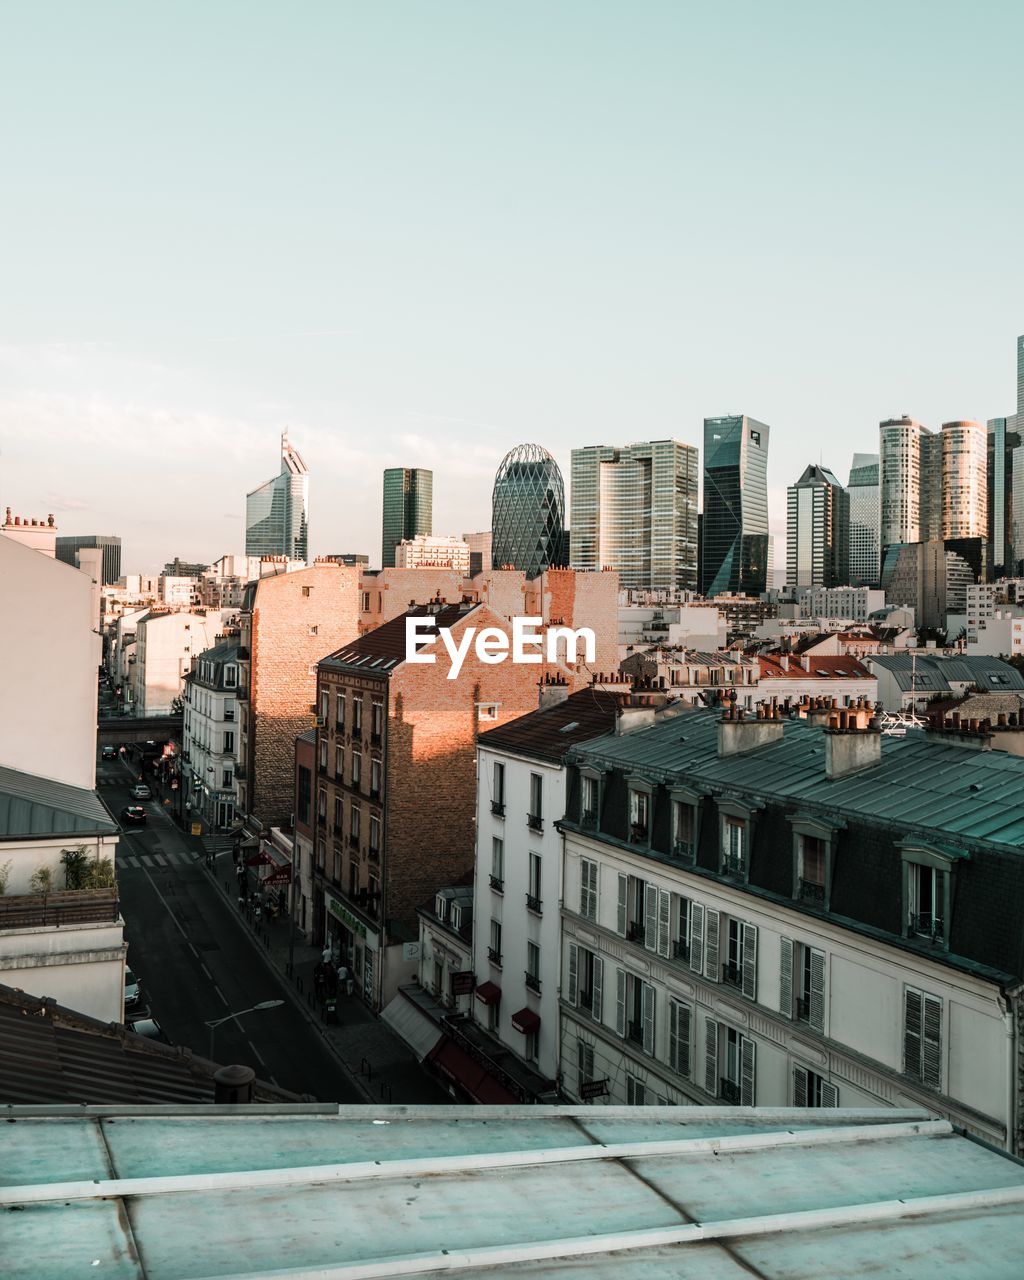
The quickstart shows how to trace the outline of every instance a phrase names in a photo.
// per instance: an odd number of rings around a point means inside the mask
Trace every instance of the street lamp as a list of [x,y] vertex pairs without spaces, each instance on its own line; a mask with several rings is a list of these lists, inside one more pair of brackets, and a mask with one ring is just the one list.
[[226,1022],[237,1019],[247,1013],[271,1009],[282,1005],[284,1001],[279,999],[262,1002],[244,1010],[229,1014],[219,1019],[207,1021],[203,1024],[210,1028],[210,1049],[209,1056],[210,1060],[214,1061],[214,1041],[216,1028]]

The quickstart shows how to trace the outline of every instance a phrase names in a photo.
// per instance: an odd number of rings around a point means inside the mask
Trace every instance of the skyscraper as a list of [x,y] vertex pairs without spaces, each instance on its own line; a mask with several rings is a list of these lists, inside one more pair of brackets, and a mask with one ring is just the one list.
[[592,570],[614,567],[624,588],[696,590],[698,583],[697,547],[698,449],[670,439],[629,445],[625,447],[593,446],[572,450],[571,500],[572,562],[574,568]]
[[398,543],[421,535],[432,536],[432,471],[420,468],[387,468],[383,474],[382,568],[395,567],[395,549]]
[[309,472],[301,457],[289,441],[287,433],[283,433],[281,439],[281,468],[279,474],[247,494],[245,555],[250,556],[285,556],[290,560],[308,561],[308,518]]
[[76,554],[80,549],[102,549],[102,581],[104,585],[116,584],[121,575],[121,538],[116,536],[92,535],[76,535],[66,536],[58,534],[56,538],[55,559],[73,566],[77,565]]
[[922,542],[921,499],[921,437],[930,434],[921,424],[905,415],[899,418],[882,421],[879,428],[880,450],[880,538],[883,555],[887,546]]
[[993,578],[1015,575],[1024,563],[1024,494],[1015,478],[1024,471],[1024,451],[1021,447],[1024,434],[1024,335],[1017,338],[1017,414],[988,420],[987,455],[988,537]]
[[492,496],[492,564],[494,568],[515,568],[525,572],[528,578],[536,577],[547,568],[565,565],[565,504],[563,479],[558,465],[548,452],[536,444],[523,444],[510,451],[501,462],[495,479]]
[[987,435],[985,427],[977,421],[960,420],[944,423],[941,430],[941,529],[939,535],[942,539],[985,538],[988,532]]
[[770,427],[744,415],[704,419],[704,501],[702,541],[701,588],[706,597],[725,592],[758,594],[766,589],[768,552],[767,459]]
[[846,491],[830,470],[812,463],[807,467],[798,481],[788,489],[787,521],[787,586],[803,588],[845,585],[849,578],[849,499]]
[[849,582],[855,586],[876,586],[880,580],[880,510],[879,455],[854,453],[848,486],[849,502]]

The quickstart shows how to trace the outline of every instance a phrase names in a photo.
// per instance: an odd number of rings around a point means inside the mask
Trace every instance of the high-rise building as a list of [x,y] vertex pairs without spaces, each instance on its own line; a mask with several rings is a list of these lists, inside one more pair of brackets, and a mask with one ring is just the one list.
[[535,578],[547,568],[565,566],[565,503],[563,478],[558,465],[548,452],[536,444],[523,444],[510,451],[501,462],[495,480],[492,495],[492,567],[497,568],[514,568],[525,572],[528,578]]
[[922,540],[921,523],[921,438],[929,433],[921,424],[905,415],[899,418],[882,421],[879,428],[880,450],[880,538],[882,553],[891,545],[915,543]]
[[121,537],[98,535],[57,535],[55,557],[61,562],[77,567],[76,553],[83,549],[101,549],[103,554],[102,559],[102,585],[111,585],[116,584],[121,575]]
[[880,580],[880,508],[879,455],[855,453],[851,467],[848,487],[849,501],[849,583],[855,586],[875,586]]
[[382,568],[396,567],[395,548],[401,542],[421,535],[430,536],[432,532],[432,471],[421,468],[387,468],[383,474]]
[[988,530],[987,479],[987,429],[977,421],[958,420],[943,424],[941,432],[941,539],[986,538]]
[[704,419],[704,488],[701,575],[701,592],[706,596],[728,593],[758,594],[767,589],[768,552],[767,458],[770,427],[744,415]]
[[997,577],[1016,573],[1018,555],[1014,537],[1014,451],[1021,445],[1021,433],[1016,427],[1017,418],[1012,416],[989,419],[987,425],[987,489],[988,521],[987,536],[989,541],[993,576]]
[[468,545],[470,550],[470,575],[474,576],[492,567],[492,535],[490,530],[473,533],[465,533],[461,536]]
[[624,589],[697,589],[698,449],[671,439],[622,446],[593,446],[572,450],[571,496],[572,566],[588,570],[615,568]]
[[246,500],[246,535],[245,552],[247,556],[283,556],[296,561],[308,562],[308,521],[309,471],[285,432],[281,438],[281,468],[279,474],[249,493]]
[[788,488],[787,523],[787,586],[801,588],[847,585],[849,575],[849,496],[831,471],[817,464],[807,466],[798,482]]

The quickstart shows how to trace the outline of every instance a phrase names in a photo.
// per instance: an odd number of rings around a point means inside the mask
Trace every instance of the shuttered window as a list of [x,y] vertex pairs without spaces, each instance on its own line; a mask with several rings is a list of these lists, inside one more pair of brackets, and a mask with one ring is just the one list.
[[794,1107],[833,1108],[838,1107],[838,1089],[818,1074],[796,1064],[794,1067],[793,1088]]
[[594,1079],[594,1046],[578,1039],[577,1043],[578,1059],[578,1093],[582,1093],[582,1085]]
[[598,917],[598,863],[585,859],[581,859],[581,873],[580,914],[586,919],[596,922]]
[[942,1003],[940,999],[908,986],[905,990],[904,1025],[904,1072],[910,1077],[930,1087],[940,1088],[942,1079],[942,1049],[941,1040],[942,1018]]
[[704,928],[705,911],[703,905],[698,903],[692,903],[690,913],[689,964],[692,972],[700,974],[703,968]]
[[692,1011],[689,1005],[675,1000],[669,1000],[669,1063],[673,1070],[683,1076],[689,1076],[691,1069],[691,1039]]

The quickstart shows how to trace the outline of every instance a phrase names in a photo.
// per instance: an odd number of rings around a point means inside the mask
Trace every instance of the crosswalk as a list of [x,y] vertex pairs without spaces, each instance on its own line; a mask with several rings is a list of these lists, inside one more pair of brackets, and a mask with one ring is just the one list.
[[164,851],[141,851],[129,854],[120,852],[115,860],[118,867],[126,866],[131,869],[158,867],[181,867],[194,865],[197,860],[196,856],[188,852],[180,850],[168,850]]
[[234,840],[229,834],[209,834],[201,837],[201,843],[205,852],[215,855],[231,852],[234,846]]

